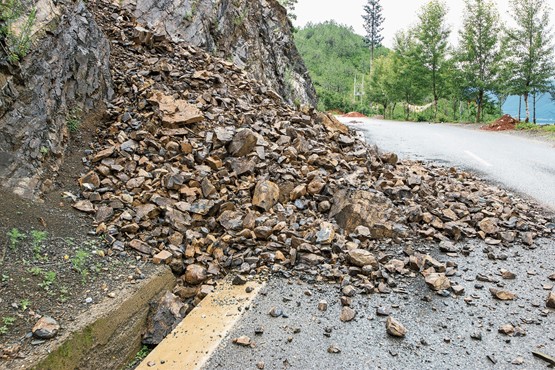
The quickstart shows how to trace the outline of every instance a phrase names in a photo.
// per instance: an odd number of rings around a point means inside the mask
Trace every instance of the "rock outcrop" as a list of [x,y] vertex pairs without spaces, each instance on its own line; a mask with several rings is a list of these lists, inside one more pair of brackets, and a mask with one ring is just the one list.
[[37,15],[33,30],[33,42],[28,55],[15,65],[8,62],[4,51],[0,51],[0,180],[3,186],[22,196],[31,198],[52,184],[51,175],[55,174],[63,160],[66,146],[69,139],[68,120],[84,120],[100,108],[111,93],[111,80],[109,72],[109,44],[83,3],[79,2],[40,0],[36,3]]
[[307,70],[294,44],[291,24],[287,17],[286,10],[275,0],[187,0],[165,1],[143,0],[124,0],[116,3],[131,11],[138,21],[154,31],[154,33],[168,35],[173,41],[183,41],[202,48],[247,70],[250,75],[275,91],[290,103],[301,103],[315,106],[317,98]]

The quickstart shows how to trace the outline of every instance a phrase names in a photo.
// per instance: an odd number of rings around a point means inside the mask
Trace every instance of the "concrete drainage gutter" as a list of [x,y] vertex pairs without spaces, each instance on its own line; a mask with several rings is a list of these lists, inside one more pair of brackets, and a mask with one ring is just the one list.
[[207,361],[223,339],[251,305],[253,300],[264,286],[266,282],[251,281],[243,285],[233,285],[230,279],[226,279],[213,292],[203,299],[201,303],[191,311],[173,331],[150,353],[135,370],[167,370],[200,369]]
[[10,368],[27,368],[51,370],[76,369],[120,369],[126,366],[140,348],[142,332],[146,325],[146,319],[150,301],[166,290],[171,290],[175,284],[175,278],[168,266],[160,266],[157,272],[138,284],[122,290],[117,298],[107,300],[94,306],[75,320],[74,323],[65,328],[65,334],[46,346],[45,350],[46,354],[16,361],[10,364]]

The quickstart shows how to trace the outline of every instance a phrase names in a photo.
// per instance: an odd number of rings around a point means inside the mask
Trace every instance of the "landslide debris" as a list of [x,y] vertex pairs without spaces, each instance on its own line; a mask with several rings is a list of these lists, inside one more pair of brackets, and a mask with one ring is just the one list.
[[[551,234],[553,227],[534,206],[496,187],[487,185],[465,172],[413,162],[400,162],[393,153],[379,153],[331,116],[305,108],[297,110],[284,103],[280,96],[257,81],[248,78],[245,71],[190,45],[170,41],[138,24],[121,7],[105,4],[93,11],[112,44],[111,64],[115,96],[108,109],[110,120],[98,133],[98,140],[83,160],[91,170],[80,179],[81,193],[75,208],[92,214],[97,224],[96,233],[104,234],[112,253],[136,252],[145,258],[168,264],[181,279],[175,293],[183,299],[193,297],[207,284],[234,269],[242,273],[280,272],[286,275],[299,272],[318,280],[351,282],[367,293],[392,291],[397,275],[414,276],[415,272],[422,272],[431,288],[441,291],[451,286],[449,279],[456,271],[456,264],[440,262],[415,250],[411,245],[422,240],[441,242],[447,255],[459,252],[453,243],[464,238],[481,238],[488,244],[493,258],[500,255],[501,248],[519,240],[532,244],[534,237]],[[387,246],[394,243],[405,245],[404,255],[400,257],[388,252]]]

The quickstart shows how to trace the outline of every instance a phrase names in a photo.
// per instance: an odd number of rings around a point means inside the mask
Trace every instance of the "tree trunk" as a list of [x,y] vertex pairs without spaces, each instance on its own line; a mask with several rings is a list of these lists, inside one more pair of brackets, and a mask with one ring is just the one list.
[[525,105],[526,114],[525,123],[529,123],[530,119],[530,115],[529,104],[528,100],[529,94],[527,91],[524,95],[524,99]]
[[480,89],[478,93],[477,105],[476,122],[477,123],[481,122],[482,106],[483,102],[484,90],[482,89]]
[[535,92],[533,95],[533,123],[536,124],[537,124],[536,115],[536,98],[537,94]]
[[520,122],[521,114],[522,97],[522,95],[519,95],[519,99],[518,116],[518,122]]

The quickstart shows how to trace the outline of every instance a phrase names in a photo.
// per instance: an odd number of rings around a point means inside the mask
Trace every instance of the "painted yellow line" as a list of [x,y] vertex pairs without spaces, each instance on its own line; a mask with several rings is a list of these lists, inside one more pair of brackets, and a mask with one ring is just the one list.
[[[222,340],[233,327],[250,305],[260,290],[266,284],[262,282],[249,282],[244,285],[233,286],[229,280],[225,280],[195,308],[191,311],[177,327],[150,353],[136,369],[141,370],[162,370],[177,369],[181,370],[200,369],[206,362]],[[254,289],[249,293],[245,292],[247,287]]]

